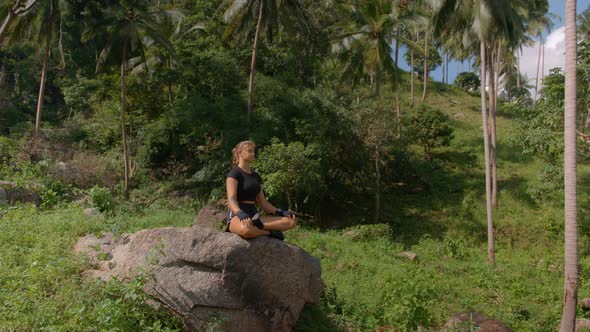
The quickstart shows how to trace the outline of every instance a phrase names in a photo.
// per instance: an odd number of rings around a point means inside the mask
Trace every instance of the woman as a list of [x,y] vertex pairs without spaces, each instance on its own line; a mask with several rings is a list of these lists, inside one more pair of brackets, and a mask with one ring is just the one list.
[[[262,191],[262,181],[260,176],[250,169],[250,164],[255,158],[255,143],[251,141],[244,141],[237,144],[232,151],[232,170],[227,174],[226,185],[229,209],[227,219],[228,225],[226,230],[247,239],[267,235],[281,240],[285,238],[282,232],[292,228],[296,226],[296,217],[293,212],[276,208],[267,201]],[[257,210],[256,203],[267,213],[276,216],[260,216]]]

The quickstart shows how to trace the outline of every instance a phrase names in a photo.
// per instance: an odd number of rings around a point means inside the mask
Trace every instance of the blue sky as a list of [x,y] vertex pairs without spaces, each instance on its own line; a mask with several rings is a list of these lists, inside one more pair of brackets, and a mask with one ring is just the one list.
[[[547,74],[550,68],[560,66],[563,62],[562,42],[564,35],[563,28],[565,24],[564,16],[565,8],[565,0],[549,0],[549,12],[559,16],[554,22],[551,34],[547,33],[545,35],[546,40],[545,45],[545,68],[544,72]],[[536,75],[536,66],[538,54],[538,43],[533,46],[523,49],[523,54],[521,58],[521,64],[528,64],[528,66],[524,65],[521,71],[526,74],[532,80]],[[460,69],[467,70],[467,63],[462,65],[456,61],[451,61],[449,65],[449,82],[453,82]],[[577,0],[577,12],[580,13],[590,6],[590,0]],[[432,78],[438,81],[442,81],[442,68],[440,67],[431,73]],[[409,70],[409,66],[405,61],[403,56],[404,50],[400,51],[400,67],[405,70]]]

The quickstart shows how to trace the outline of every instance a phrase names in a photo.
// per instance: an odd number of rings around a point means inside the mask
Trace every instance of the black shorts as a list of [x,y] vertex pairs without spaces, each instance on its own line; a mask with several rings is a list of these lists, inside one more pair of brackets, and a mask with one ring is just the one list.
[[[238,205],[243,212],[247,213],[252,219],[258,212],[258,211],[255,204],[253,204],[239,203]],[[226,216],[226,221],[229,225],[233,217],[238,216],[232,212],[232,211],[228,209]]]

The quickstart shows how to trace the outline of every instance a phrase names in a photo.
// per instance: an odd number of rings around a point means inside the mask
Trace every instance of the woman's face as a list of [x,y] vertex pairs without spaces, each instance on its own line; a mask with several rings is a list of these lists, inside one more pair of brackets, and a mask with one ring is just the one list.
[[255,158],[255,146],[253,145],[246,145],[241,149],[240,153],[240,157],[246,161],[248,162],[252,162]]

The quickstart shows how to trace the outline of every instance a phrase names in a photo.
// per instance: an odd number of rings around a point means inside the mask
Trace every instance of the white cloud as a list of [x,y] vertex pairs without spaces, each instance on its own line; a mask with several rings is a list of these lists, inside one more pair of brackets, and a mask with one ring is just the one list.
[[[549,69],[557,67],[564,68],[565,62],[565,27],[560,27],[546,37],[544,55],[544,65],[543,76],[549,74]],[[530,79],[529,83],[534,85],[537,74],[537,65],[539,53],[539,44],[538,41],[532,47],[523,47],[523,52],[520,57],[520,71]]]

